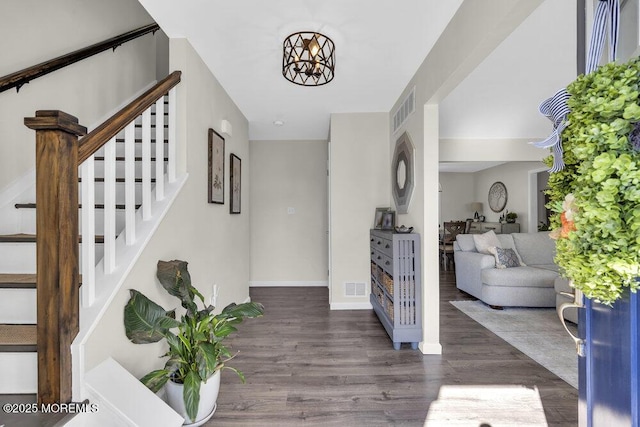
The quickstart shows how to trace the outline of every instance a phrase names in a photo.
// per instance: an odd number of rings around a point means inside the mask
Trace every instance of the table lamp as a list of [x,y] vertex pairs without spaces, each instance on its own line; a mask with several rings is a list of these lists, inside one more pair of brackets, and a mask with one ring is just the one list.
[[475,211],[474,217],[474,221],[478,221],[479,219],[479,212],[482,212],[483,206],[484,205],[480,202],[472,202],[471,205],[471,210],[474,211]]

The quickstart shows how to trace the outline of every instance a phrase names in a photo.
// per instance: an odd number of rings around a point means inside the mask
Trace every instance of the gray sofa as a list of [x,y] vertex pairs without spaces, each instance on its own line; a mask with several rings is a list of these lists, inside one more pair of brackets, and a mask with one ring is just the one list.
[[493,255],[479,253],[472,234],[459,234],[454,245],[454,257],[457,288],[481,300],[491,306],[556,307],[556,292],[554,284],[559,275],[558,268],[554,263],[555,243],[549,236],[549,232],[496,234],[501,247],[515,249],[526,266],[498,269]]
[[[573,294],[574,290],[569,284],[569,280],[559,276],[554,280],[554,287],[556,294],[556,307],[560,307],[561,304],[566,303],[572,303],[575,298],[564,295],[563,293]],[[578,313],[577,308],[573,307],[565,309],[563,315],[565,319],[570,321],[576,324],[578,323]]]

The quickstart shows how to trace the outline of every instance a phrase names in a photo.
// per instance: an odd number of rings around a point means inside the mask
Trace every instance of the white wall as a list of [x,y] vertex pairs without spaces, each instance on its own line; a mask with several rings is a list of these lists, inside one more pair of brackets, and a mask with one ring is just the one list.
[[251,286],[270,285],[328,285],[328,238],[327,173],[328,149],[326,140],[300,141],[250,141],[251,161],[249,179],[251,183],[250,205],[251,243]]
[[455,173],[441,172],[439,175],[439,181],[442,187],[442,191],[440,194],[440,215],[439,224],[441,228],[444,221],[466,220],[468,218],[473,218],[475,211],[471,211],[470,203],[476,201],[484,201],[481,199],[476,199],[475,188],[475,179],[473,173]]
[[507,188],[508,198],[505,210],[519,214],[516,222],[520,223],[521,232],[537,231],[529,229],[530,196],[529,192],[531,172],[547,168],[542,162],[530,162],[522,161],[508,163],[473,173],[440,173],[440,182],[443,188],[441,195],[441,221],[456,220],[464,220],[468,218],[473,218],[474,211],[470,209],[470,202],[477,201],[483,203],[483,211],[478,213],[485,215],[487,222],[497,222],[501,214],[493,212],[488,205],[488,191],[492,184],[497,181],[503,182]]
[[[446,120],[442,115],[439,104],[445,98],[540,5],[542,0],[531,1],[496,0],[479,2],[472,0],[465,0],[458,10],[434,47],[429,53],[392,108],[390,118],[408,93],[415,85],[416,91],[416,111],[396,134],[388,136],[391,142],[405,129],[409,132],[416,146],[416,194],[409,209],[409,214],[400,216],[400,222],[413,225],[416,231],[422,234],[423,274],[423,339],[419,348],[426,353],[439,353],[441,349],[439,342],[438,227],[438,168],[440,137],[440,124]],[[498,64],[494,72],[495,78],[500,80],[502,68]],[[526,70],[520,70],[526,80],[534,84]],[[539,36],[533,33],[531,39],[535,43]],[[452,120],[459,122],[461,118],[456,114]],[[492,108],[491,104],[485,103],[482,108]],[[389,154],[393,151],[393,141],[389,148]],[[553,75],[551,67],[548,72]],[[500,103],[500,98],[494,101]]]
[[370,307],[368,290],[365,297],[346,297],[344,284],[348,282],[365,283],[370,290],[369,230],[373,227],[375,207],[390,207],[391,175],[390,156],[388,150],[389,119],[387,113],[346,113],[331,115],[330,160],[330,216],[331,230],[330,237],[331,255],[330,302],[332,309]]
[[[187,41],[183,39],[171,39],[170,44],[170,68],[183,71],[182,81],[178,87],[178,132],[180,149],[179,172],[189,171],[189,178],[183,189],[96,329],[88,341],[86,348],[86,370],[90,369],[110,355],[138,378],[165,363],[159,357],[163,352],[163,344],[135,345],[129,342],[125,336],[123,324],[123,309],[129,297],[128,289],[133,288],[139,290],[168,309],[180,306],[178,300],[167,295],[155,278],[157,260],[181,259],[188,261],[193,284],[209,299],[211,292],[211,286],[216,283],[220,289],[217,311],[232,301],[243,302],[248,298],[250,262],[249,217],[250,201],[248,122]],[[207,134],[210,127],[218,130],[223,118],[230,121],[233,127],[233,137],[226,137],[225,205],[207,204]],[[229,215],[229,180],[228,155],[235,152],[242,160],[242,214]]]
[[513,162],[487,169],[474,174],[475,188],[476,198],[484,203],[484,214],[486,217],[486,221],[497,222],[501,214],[493,212],[488,206],[488,193],[489,189],[494,182],[499,181],[503,182],[507,188],[508,198],[505,210],[519,214],[516,222],[520,223],[520,228],[521,232],[535,231],[537,230],[528,230],[529,216],[529,171],[539,170],[546,167],[542,162]]
[[[23,126],[23,118],[34,116],[36,110],[56,109],[62,110],[79,118],[79,122],[90,130],[118,109],[122,104],[155,80],[155,37],[149,34],[120,46],[114,51],[109,50],[35,80],[23,86],[18,93],[15,89],[0,93],[0,192],[35,167],[35,132]],[[0,17],[0,77],[154,22],[137,1],[123,0],[104,1],[98,0],[60,0],[53,2],[34,0],[4,0]]]

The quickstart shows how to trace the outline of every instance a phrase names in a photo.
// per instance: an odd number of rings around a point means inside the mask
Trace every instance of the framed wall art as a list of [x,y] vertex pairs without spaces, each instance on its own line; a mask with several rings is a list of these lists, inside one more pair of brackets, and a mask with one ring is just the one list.
[[382,217],[382,230],[394,230],[395,226],[395,211],[390,210],[388,211],[383,212]]
[[499,181],[493,183],[489,190],[488,197],[488,202],[490,207],[493,212],[501,212],[505,207],[507,202],[508,196],[507,190],[505,184]]
[[230,156],[230,214],[241,214],[241,159],[233,153]]
[[385,213],[391,209],[388,207],[377,207],[375,211],[374,222],[374,229],[382,229],[384,212]]
[[224,187],[225,139],[211,128],[208,131],[208,203],[224,204]]

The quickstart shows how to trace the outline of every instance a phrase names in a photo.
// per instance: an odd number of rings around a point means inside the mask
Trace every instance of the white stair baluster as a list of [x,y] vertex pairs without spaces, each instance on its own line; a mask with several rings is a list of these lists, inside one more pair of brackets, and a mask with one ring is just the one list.
[[156,183],[155,187],[156,195],[156,200],[160,201],[164,199],[164,119],[164,97],[162,97],[155,102],[155,123],[156,127],[155,140],[156,153],[155,151],[156,163]]
[[105,274],[111,274],[115,269],[115,251],[116,229],[116,142],[114,137],[105,144],[104,149],[104,262],[103,260]]
[[176,89],[174,86],[168,93],[169,106],[168,127],[168,182],[172,183],[176,181]]
[[151,219],[151,108],[148,108],[142,115],[142,219],[145,221]]
[[125,241],[127,245],[133,245],[135,241],[135,185],[135,125],[132,121],[125,128],[125,234],[126,238]]
[[81,174],[82,178],[81,187],[82,204],[81,215],[81,231],[82,241],[81,245],[82,259],[82,285],[81,289],[82,303],[84,307],[90,307],[95,302],[95,194],[95,171],[94,156],[90,156],[81,166]]

